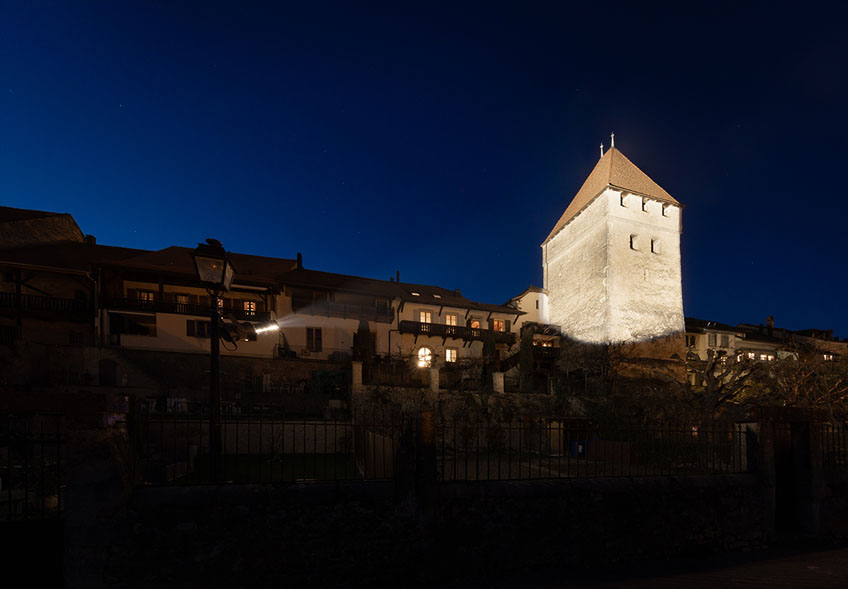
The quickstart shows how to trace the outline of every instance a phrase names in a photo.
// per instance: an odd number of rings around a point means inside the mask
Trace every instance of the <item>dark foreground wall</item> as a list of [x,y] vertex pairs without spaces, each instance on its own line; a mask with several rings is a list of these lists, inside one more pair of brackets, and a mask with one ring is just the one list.
[[760,493],[753,475],[733,476],[524,482],[448,483],[439,485],[439,497],[431,514],[422,513],[415,503],[392,501],[392,483],[357,483],[348,485],[140,488],[134,496],[107,563],[105,577],[111,582],[127,582],[137,586],[204,586],[268,584],[274,582],[403,585],[437,582],[544,567],[584,568],[631,560],[756,547],[762,540]]

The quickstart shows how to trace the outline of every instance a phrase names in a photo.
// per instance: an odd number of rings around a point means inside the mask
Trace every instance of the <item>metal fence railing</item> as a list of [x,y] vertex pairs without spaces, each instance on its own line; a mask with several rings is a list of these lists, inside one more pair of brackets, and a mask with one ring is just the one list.
[[[253,414],[223,415],[221,425],[221,457],[223,481],[229,483],[269,483],[392,479],[401,433],[401,424],[389,421],[362,423],[349,418],[327,419],[296,419],[277,414]],[[205,414],[149,414],[136,416],[133,436],[139,475],[143,484],[204,484],[210,482],[209,422]]]
[[706,429],[689,426],[677,426],[599,429],[589,425],[570,425],[566,422],[550,420],[523,420],[525,421],[448,423],[437,426],[437,471],[441,481],[553,479],[563,478],[661,476],[695,474],[717,475],[748,472],[754,467],[755,455],[752,440],[753,433],[742,424]]
[[[530,419],[507,421],[436,421],[432,454],[421,453],[413,431],[416,423],[415,417],[351,417],[346,411],[328,418],[295,418],[274,412],[258,414],[247,413],[223,415],[221,427],[223,482],[242,483],[379,480],[394,479],[400,460],[416,460],[415,456],[434,455],[437,478],[442,481],[516,480],[629,476],[716,475],[750,472],[756,467],[757,448],[756,435],[746,424],[709,427],[675,426],[618,428],[602,428],[582,422]],[[144,484],[205,484],[210,480],[209,425],[206,413],[193,414],[151,413],[137,415],[134,437],[140,476]]]
[[64,490],[66,478],[66,467],[64,457],[64,450],[66,439],[64,416],[58,413],[38,413],[18,414],[0,413],[0,522],[61,517],[64,505]]
[[823,469],[826,476],[831,477],[840,474],[844,476],[848,474],[848,425],[844,424],[835,425],[831,424],[822,424],[821,429],[821,440],[822,462]]

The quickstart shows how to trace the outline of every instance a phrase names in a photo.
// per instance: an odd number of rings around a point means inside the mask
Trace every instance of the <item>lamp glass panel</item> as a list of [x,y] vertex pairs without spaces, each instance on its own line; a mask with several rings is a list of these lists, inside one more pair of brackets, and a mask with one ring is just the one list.
[[224,277],[225,267],[225,260],[200,256],[195,256],[195,262],[199,279],[203,282],[220,285]]

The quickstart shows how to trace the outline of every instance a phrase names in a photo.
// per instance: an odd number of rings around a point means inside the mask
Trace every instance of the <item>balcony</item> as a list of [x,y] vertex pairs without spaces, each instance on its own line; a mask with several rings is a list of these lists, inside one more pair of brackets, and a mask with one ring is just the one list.
[[484,341],[491,336],[495,343],[513,344],[515,341],[515,337],[512,333],[461,326],[453,326],[441,324],[425,323],[405,320],[399,322],[399,329],[400,333],[411,333],[417,335],[422,335],[449,338],[460,339],[468,341]]
[[18,308],[17,297],[20,296],[20,310],[27,312],[35,312],[54,313],[64,315],[87,315],[89,312],[89,305],[87,301],[82,300],[35,295],[25,294],[17,295],[14,293],[0,293],[0,308],[14,309]]
[[387,305],[383,306],[339,303],[328,301],[317,301],[294,298],[292,302],[292,307],[295,313],[299,313],[317,316],[356,319],[362,319],[390,324],[394,318],[394,309]]
[[[181,303],[166,301],[149,301],[127,298],[116,298],[107,302],[105,308],[112,310],[126,310],[156,313],[164,313],[206,317],[210,316],[210,305],[204,305]],[[231,314],[238,320],[258,322],[266,322],[270,320],[270,311],[248,311],[241,309],[230,309],[224,308],[220,310],[225,317]]]

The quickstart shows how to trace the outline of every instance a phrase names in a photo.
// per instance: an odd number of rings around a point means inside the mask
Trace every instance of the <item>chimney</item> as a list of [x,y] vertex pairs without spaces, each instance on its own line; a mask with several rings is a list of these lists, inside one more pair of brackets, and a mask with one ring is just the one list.
[[96,237],[93,235],[85,235],[85,243],[89,245],[96,245]]
[[394,283],[394,277],[390,277],[390,282],[393,283]]
[[766,320],[767,333],[770,338],[773,334],[774,322],[774,320],[773,316],[768,316]]
[[396,273],[396,282],[399,283],[400,281],[400,277],[399,270],[397,270]]
[[453,291],[455,296],[462,296],[461,293],[460,289],[456,289]]
[[295,269],[299,270],[303,269],[302,254],[303,253],[298,252],[297,255],[296,264]]

